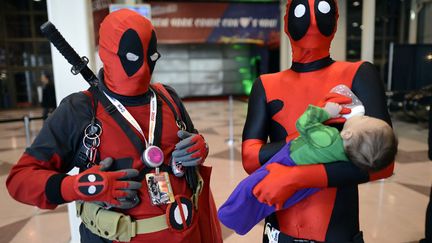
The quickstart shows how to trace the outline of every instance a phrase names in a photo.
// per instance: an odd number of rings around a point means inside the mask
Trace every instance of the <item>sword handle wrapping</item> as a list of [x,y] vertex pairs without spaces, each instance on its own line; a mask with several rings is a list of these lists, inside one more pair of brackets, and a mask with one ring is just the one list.
[[81,58],[76,52],[69,44],[64,38],[54,25],[49,21],[40,26],[41,31],[44,35],[57,49],[71,65],[76,66],[80,65],[82,61]]
[[64,38],[54,25],[49,20],[40,27],[41,31],[46,38],[50,41],[69,63],[73,66],[71,72],[75,75],[79,73],[83,76],[85,80],[93,86],[97,84],[97,78],[93,72],[87,67],[88,59],[85,57],[80,57],[77,53]]

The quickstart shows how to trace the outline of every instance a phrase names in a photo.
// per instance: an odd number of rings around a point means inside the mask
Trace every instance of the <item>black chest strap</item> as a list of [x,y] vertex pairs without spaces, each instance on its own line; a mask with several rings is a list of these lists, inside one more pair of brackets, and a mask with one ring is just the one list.
[[[142,141],[137,133],[133,129],[128,122],[121,114],[117,109],[109,100],[99,89],[95,88],[91,88],[90,90],[94,96],[98,99],[104,108],[107,113],[113,118],[123,131],[132,143],[139,154],[143,152],[145,148]],[[161,102],[158,98],[158,102],[155,128],[154,141],[154,145],[159,146],[159,148],[161,144],[162,128],[162,109]]]

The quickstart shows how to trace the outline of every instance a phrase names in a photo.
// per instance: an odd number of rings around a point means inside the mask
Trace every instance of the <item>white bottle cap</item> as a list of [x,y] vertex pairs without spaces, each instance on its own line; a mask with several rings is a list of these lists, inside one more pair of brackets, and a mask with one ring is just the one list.
[[351,108],[351,113],[342,115],[345,119],[348,119],[354,116],[360,115],[364,115],[365,113],[365,109],[363,105],[359,105]]

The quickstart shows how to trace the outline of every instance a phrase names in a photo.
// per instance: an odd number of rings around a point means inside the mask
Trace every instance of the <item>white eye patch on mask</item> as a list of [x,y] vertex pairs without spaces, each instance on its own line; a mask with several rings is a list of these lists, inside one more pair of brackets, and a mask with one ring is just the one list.
[[319,2],[318,7],[318,9],[321,13],[326,14],[330,12],[331,8],[331,7],[328,2],[324,1],[320,1],[322,2]]
[[300,18],[304,16],[306,12],[306,7],[302,4],[300,4],[296,6],[294,10],[294,13],[295,17]]
[[153,61],[155,61],[159,59],[159,53],[155,52],[154,54],[150,56],[150,59]]
[[126,58],[127,60],[135,62],[136,61],[139,59],[139,56],[134,54],[134,53],[129,52],[126,54]]

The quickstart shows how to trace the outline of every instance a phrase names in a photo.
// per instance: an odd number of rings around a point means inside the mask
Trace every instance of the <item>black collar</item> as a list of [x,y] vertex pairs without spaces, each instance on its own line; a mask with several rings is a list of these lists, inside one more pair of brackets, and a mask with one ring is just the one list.
[[124,106],[138,106],[150,103],[151,93],[152,92],[148,91],[144,94],[136,96],[125,96],[117,94],[113,92],[104,84],[104,80],[103,69],[101,69],[98,74],[99,81],[98,85],[99,89],[100,90],[104,92],[110,96],[116,99],[121,102]]
[[291,70],[292,70],[296,72],[309,72],[318,70],[328,66],[334,63],[335,61],[329,56],[309,63],[304,63],[294,62],[292,63]]

